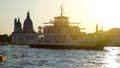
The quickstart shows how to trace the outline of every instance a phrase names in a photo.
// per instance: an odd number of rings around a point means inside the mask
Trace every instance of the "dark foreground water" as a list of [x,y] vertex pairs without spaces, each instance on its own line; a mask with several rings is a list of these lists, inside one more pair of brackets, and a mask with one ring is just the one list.
[[106,47],[105,50],[64,50],[48,49],[38,49],[32,48],[21,46],[0,46],[0,53],[5,53],[7,56],[7,61],[3,63],[0,62],[0,68],[120,68],[120,47]]

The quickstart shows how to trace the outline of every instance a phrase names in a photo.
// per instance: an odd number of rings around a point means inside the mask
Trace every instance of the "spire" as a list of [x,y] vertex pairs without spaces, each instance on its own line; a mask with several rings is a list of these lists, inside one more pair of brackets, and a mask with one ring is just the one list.
[[18,24],[21,29],[21,24],[19,16],[18,19],[17,26]]
[[20,22],[20,18],[18,16],[18,22]]
[[28,10],[27,14],[27,18],[30,18],[30,15]]
[[14,23],[18,22],[17,21],[17,19],[15,17]]
[[61,5],[61,17],[63,14],[63,5]]
[[98,24],[96,24],[96,32],[98,32]]
[[17,19],[15,17],[14,22],[14,33],[16,31],[16,27]]

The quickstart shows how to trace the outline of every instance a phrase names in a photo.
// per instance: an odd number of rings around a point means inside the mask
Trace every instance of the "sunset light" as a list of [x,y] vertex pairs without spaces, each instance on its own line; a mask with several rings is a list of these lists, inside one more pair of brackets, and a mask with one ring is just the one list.
[[[119,9],[120,3],[119,5],[120,1],[118,0],[108,0],[110,1],[106,0],[86,0],[88,1],[84,0],[79,0],[72,2],[75,4],[70,6],[72,7],[70,8],[75,7],[71,10],[70,11],[74,11],[72,13],[73,15],[69,17],[75,18],[73,19],[76,20],[76,19],[81,22],[83,25],[85,24],[86,31],[88,32],[89,31],[93,31],[94,33],[94,28],[93,28],[95,24],[98,24],[99,26],[103,26],[104,30],[106,30],[117,27],[119,28],[120,26],[120,7]],[[68,12],[69,13],[69,9]],[[75,17],[76,15],[76,18]],[[100,28],[101,30],[101,27]]]
[[[98,24],[99,26],[99,28],[100,30],[102,25],[104,29],[104,30],[108,30],[115,27],[120,27],[120,7],[119,9],[120,3],[119,5],[120,1],[118,0],[58,0],[54,1],[44,0],[38,0],[32,1],[34,0],[29,0],[29,2],[25,1],[21,1],[19,2],[15,0],[12,2],[9,0],[6,3],[6,1],[2,1],[0,5],[1,9],[1,17],[0,15],[1,20],[2,21],[0,21],[2,25],[0,25],[0,30],[2,34],[6,33],[10,34],[13,30],[12,28],[13,24],[13,20],[15,16],[19,17],[20,15],[22,22],[24,19],[24,14],[29,10],[31,14],[31,18],[33,19],[35,29],[37,32],[37,29],[39,25],[44,25],[41,23],[43,23],[50,20],[53,17],[57,15],[59,16],[60,12],[59,10],[60,5],[63,5],[64,7],[64,15],[70,17],[70,21],[73,22],[79,22],[81,23],[80,26],[87,29],[83,30],[88,33],[93,32],[91,33],[95,32],[95,25]],[[7,28],[8,26],[11,27],[8,31],[6,27],[5,29],[5,25]],[[16,4],[11,4],[14,2]],[[1,30],[3,29],[7,31],[5,31]],[[6,7],[5,2],[7,5]],[[27,2],[27,6],[26,4]]]
[[53,68],[120,68],[120,0],[0,0],[0,68]]

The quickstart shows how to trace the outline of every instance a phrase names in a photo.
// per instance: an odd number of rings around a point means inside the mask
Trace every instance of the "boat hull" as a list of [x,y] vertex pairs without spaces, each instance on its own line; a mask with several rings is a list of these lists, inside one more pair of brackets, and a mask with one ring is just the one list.
[[30,44],[28,45],[32,48],[40,48],[53,49],[78,49],[91,50],[104,50],[104,47],[92,46],[87,46],[73,45],[62,45],[50,44],[52,45],[48,44]]

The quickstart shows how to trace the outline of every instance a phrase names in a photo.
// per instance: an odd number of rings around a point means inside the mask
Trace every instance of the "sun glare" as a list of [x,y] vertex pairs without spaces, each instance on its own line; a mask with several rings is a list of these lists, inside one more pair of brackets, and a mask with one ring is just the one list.
[[115,47],[111,47],[108,51],[109,51],[105,56],[104,62],[105,61],[107,67],[110,68],[108,67],[113,68],[119,68],[119,66],[120,66],[118,62],[119,58],[117,55],[118,53],[119,55],[119,51],[116,46],[116,49]]
[[75,2],[74,0],[72,7],[71,5],[71,9],[73,7],[75,8],[71,10],[75,12],[71,14],[73,14],[72,17],[78,17],[74,19],[76,19],[82,23],[83,24],[88,25],[86,26],[85,27],[90,30],[90,27],[93,31],[94,28],[90,26],[92,25],[93,26],[95,26],[95,24],[97,24],[101,26],[103,26],[104,30],[107,30],[113,28],[120,27],[120,7],[119,9],[120,3],[119,5],[120,1],[118,0],[86,0],[88,1],[84,0],[76,0]]
[[120,8],[119,10],[120,3],[119,5],[120,1],[118,0],[98,0],[94,1],[94,8],[95,12],[94,10],[95,14],[94,14],[97,19],[97,21],[100,23],[98,24],[102,23],[102,25],[106,28],[104,29],[109,29],[115,27],[120,27],[119,24],[120,26],[119,22],[120,24],[120,19],[119,21],[120,17]]
[[[48,19],[52,17],[50,16],[55,16],[53,15],[49,15],[49,14],[53,14],[52,12],[55,11],[57,11],[53,13],[57,13],[55,15],[60,15],[59,14],[59,8],[61,4],[64,6],[64,11],[66,16],[70,17],[70,21],[73,22],[78,22],[82,23],[79,25],[83,27],[83,28],[87,28],[85,30],[85,32],[95,32],[95,25],[98,24],[100,28],[99,28],[100,30],[102,26],[103,27],[105,31],[110,29],[112,28],[116,28],[116,27],[120,28],[120,7],[119,9],[120,3],[119,5],[120,1],[118,0],[67,0],[63,1],[59,1],[59,4],[56,0],[55,2],[59,5],[56,6],[55,4],[52,5],[56,7],[53,7],[53,9],[55,10],[51,11],[51,8],[49,7],[44,7],[47,8],[45,11],[40,10],[39,12],[47,14],[49,18],[46,17],[44,17],[44,19],[46,18]],[[41,2],[36,2],[37,5],[34,7],[39,7],[39,5],[40,4],[37,4]],[[36,8],[36,12],[38,9],[39,8]],[[47,12],[49,10],[50,10],[48,14]],[[43,15],[41,16],[46,16],[47,15]],[[38,13],[37,11],[36,15]],[[41,9],[40,7],[39,9]],[[41,15],[40,13],[39,15]],[[44,22],[43,20],[42,22]]]

